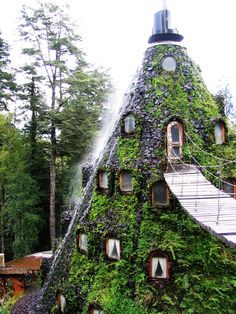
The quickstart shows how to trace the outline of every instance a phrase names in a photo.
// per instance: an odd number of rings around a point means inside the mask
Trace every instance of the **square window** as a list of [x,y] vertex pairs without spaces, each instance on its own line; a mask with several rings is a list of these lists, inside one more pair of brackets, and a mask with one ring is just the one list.
[[132,192],[133,189],[132,176],[129,172],[125,171],[121,173],[120,178],[120,190],[125,193],[129,193]]
[[135,132],[135,118],[131,115],[127,116],[124,120],[124,130],[126,134],[131,134]]
[[167,279],[169,278],[168,259],[168,258],[169,257],[160,255],[160,256],[156,254],[152,254],[150,257],[149,264],[150,262],[149,271],[149,275],[150,279],[156,280],[161,279]]
[[163,182],[156,182],[152,187],[152,205],[153,207],[162,206],[168,206],[169,204],[169,192],[167,187],[165,183]]
[[101,190],[105,190],[108,189],[108,180],[107,171],[103,170],[101,171],[99,171],[98,178],[98,183],[99,187]]

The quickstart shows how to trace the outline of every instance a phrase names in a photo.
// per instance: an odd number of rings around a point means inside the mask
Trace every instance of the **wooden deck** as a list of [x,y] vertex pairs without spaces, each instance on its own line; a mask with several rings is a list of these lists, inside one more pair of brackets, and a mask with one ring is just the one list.
[[186,212],[190,214],[197,222],[210,231],[232,246],[236,247],[236,201],[233,197],[218,189],[208,181],[195,165],[182,166],[176,164],[175,169],[170,168],[164,175],[166,181],[170,190],[176,197]]

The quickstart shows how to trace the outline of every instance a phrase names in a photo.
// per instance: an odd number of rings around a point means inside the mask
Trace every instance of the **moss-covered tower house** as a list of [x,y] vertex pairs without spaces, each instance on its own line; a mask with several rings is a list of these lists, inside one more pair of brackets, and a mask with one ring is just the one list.
[[117,122],[103,153],[88,181],[81,201],[77,208],[62,247],[57,254],[51,272],[43,290],[41,313],[56,313],[65,300],[67,313],[100,314],[220,313],[235,313],[236,309],[236,219],[235,183],[236,175],[236,139],[224,114],[223,102],[217,101],[206,88],[199,69],[187,54],[186,50],[180,43],[183,38],[177,31],[170,26],[170,12],[165,8],[156,14],[153,33],[149,40],[150,45],[145,54],[142,67],[128,95]]

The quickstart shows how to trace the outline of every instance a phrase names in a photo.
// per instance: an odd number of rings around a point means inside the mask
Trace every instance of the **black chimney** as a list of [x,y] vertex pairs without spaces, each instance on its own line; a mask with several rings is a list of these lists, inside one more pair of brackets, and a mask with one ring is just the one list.
[[165,9],[165,10],[158,11],[154,16],[154,22],[153,26],[152,35],[149,39],[148,43],[155,43],[167,41],[174,41],[179,42],[183,40],[183,36],[179,34],[178,33],[177,29],[172,29],[171,26],[171,16],[170,11]]

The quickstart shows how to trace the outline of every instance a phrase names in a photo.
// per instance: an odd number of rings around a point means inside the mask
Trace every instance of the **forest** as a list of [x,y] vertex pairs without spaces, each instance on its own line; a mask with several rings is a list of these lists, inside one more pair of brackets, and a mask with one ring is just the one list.
[[76,26],[65,9],[50,3],[44,4],[40,2],[38,8],[33,9],[24,5],[21,11],[20,22],[18,27],[19,39],[22,49],[19,67],[15,68],[11,67],[11,48],[5,39],[0,35],[0,151],[0,249],[7,261],[36,251],[47,250],[53,248],[57,238],[61,235],[60,224],[61,213],[69,208],[71,192],[70,187],[71,178],[75,175],[78,164],[89,150],[93,140],[102,123],[102,116],[105,111],[108,97],[112,89],[110,75],[103,69],[97,68],[89,64],[83,51],[80,36],[76,31]]

